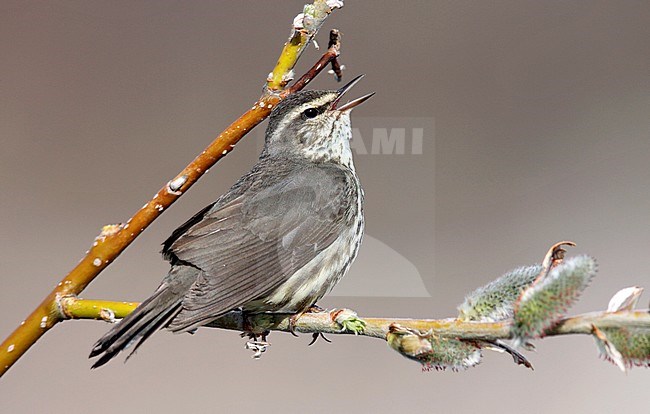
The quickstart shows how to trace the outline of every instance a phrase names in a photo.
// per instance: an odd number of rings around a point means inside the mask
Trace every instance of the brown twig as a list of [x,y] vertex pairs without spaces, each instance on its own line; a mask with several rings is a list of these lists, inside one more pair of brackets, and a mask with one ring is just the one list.
[[[334,28],[330,33],[330,37],[328,45],[328,50],[334,47],[338,50],[340,43],[340,32]],[[337,81],[341,81],[342,77],[342,67],[337,59],[335,58],[331,60],[331,67]]]
[[338,58],[340,54],[340,34],[338,30],[332,29],[330,32],[330,39],[328,49],[314,65],[300,78],[291,86],[285,90],[284,94],[290,94],[298,91],[302,89],[324,69],[330,63],[339,67],[339,71],[337,74],[337,81],[340,81],[342,75],[340,71],[340,66],[338,62]]
[[294,85],[289,88],[285,88],[293,68],[301,54],[311,41],[326,18],[332,10],[324,0],[315,0],[310,11],[309,27],[293,28],[289,40],[284,46],[279,59],[267,82],[265,92],[253,106],[229,126],[200,154],[186,167],[166,184],[139,210],[125,223],[105,226],[85,256],[42,301],[38,307],[0,344],[0,378],[44,333],[66,317],[58,306],[62,298],[78,295],[99,273],[116,259],[126,247],[165,210],[170,206],[210,168],[220,159],[232,150],[240,139],[269,115],[271,111],[283,98],[305,87],[309,81],[319,74],[326,65],[339,55],[339,43],[330,47],[317,63]]

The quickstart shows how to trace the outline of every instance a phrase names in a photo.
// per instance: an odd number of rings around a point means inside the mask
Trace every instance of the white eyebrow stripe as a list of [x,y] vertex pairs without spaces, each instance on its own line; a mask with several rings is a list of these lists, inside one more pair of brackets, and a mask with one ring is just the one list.
[[305,109],[313,107],[319,107],[328,103],[331,102],[336,93],[328,93],[328,94],[313,100],[305,103],[301,105],[295,109],[291,111],[291,117],[288,112],[281,121],[276,127],[273,133],[273,139],[275,140],[280,137],[276,136],[286,129],[287,125],[295,121],[302,113]]
[[299,111],[296,112],[301,113],[306,109],[312,107],[316,108],[324,105],[332,101],[333,100],[332,95],[336,95],[333,93],[331,93],[305,103],[298,107]]

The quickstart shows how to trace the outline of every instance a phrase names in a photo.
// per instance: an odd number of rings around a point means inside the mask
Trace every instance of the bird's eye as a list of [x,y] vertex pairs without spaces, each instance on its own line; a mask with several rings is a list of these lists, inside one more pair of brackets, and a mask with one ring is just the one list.
[[303,111],[303,117],[306,118],[315,118],[319,113],[318,109],[314,108],[308,108]]

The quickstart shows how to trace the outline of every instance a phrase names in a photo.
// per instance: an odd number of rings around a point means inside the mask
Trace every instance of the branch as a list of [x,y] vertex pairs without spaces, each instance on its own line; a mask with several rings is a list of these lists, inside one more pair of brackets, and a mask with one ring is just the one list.
[[[335,9],[343,6],[343,1],[337,0],[317,0],[310,4],[305,5],[303,12],[296,16],[293,23],[292,32],[281,53],[278,61],[273,71],[268,76],[266,89],[269,91],[278,91],[283,89],[293,78],[293,69],[300,56],[315,36],[329,14]],[[332,45],[330,40],[330,49]]]
[[[392,347],[406,357],[425,363],[425,369],[450,367],[457,370],[466,368],[475,364],[470,361],[449,361],[445,364],[430,359],[431,348],[423,352],[422,347],[432,343],[444,343],[447,348],[461,344],[471,353],[481,349],[497,349],[510,353],[517,363],[532,367],[525,357],[500,341],[513,339],[512,320],[493,322],[480,322],[466,321],[459,318],[435,319],[422,319],[360,317],[350,309],[336,309],[331,311],[298,314],[264,314],[246,315],[239,311],[232,311],[211,323],[207,327],[244,332],[255,338],[260,335],[264,338],[271,331],[310,333],[315,339],[324,334],[350,334],[387,340]],[[597,332],[617,330],[650,332],[650,314],[647,308],[643,310],[605,311],[587,313],[563,318],[544,332],[543,337],[577,334],[594,335],[599,342]],[[111,322],[126,316],[137,307],[136,303],[88,300],[71,296],[60,299],[59,306],[63,319],[99,319]],[[255,357],[259,357],[269,344],[265,342],[249,342],[248,346],[256,351]],[[406,342],[405,337],[415,340],[415,349],[412,343]],[[628,364],[623,360],[619,366],[626,368]]]
[[[633,310],[643,290],[638,287],[623,288],[613,296],[606,311],[593,312],[566,318],[563,313],[578,297],[596,273],[595,260],[588,256],[578,256],[565,260],[565,246],[575,246],[567,241],[551,245],[541,264],[517,268],[469,294],[459,308],[459,317],[445,319],[361,318],[352,310],[340,309],[293,314],[246,314],[236,309],[205,326],[238,331],[251,337],[246,346],[255,352],[254,357],[259,358],[269,345],[266,341],[267,334],[272,331],[311,333],[314,341],[324,334],[352,334],[386,340],[391,348],[408,358],[421,363],[424,370],[443,369],[461,370],[479,364],[484,349],[510,353],[515,363],[532,368],[532,364],[516,348],[532,348],[531,340],[552,336],[575,334],[593,335],[602,357],[611,361],[624,371],[635,365],[650,366],[650,313],[648,309]],[[125,317],[137,307],[138,303],[80,299],[75,295],[65,295],[56,300],[57,319],[100,319],[112,322]],[[503,340],[513,340],[514,346],[509,345]]]
[[46,332],[63,319],[58,304],[62,297],[77,295],[110,264],[165,210],[170,206],[186,191],[211,167],[220,159],[233,149],[239,140],[269,115],[273,107],[288,95],[301,89],[330,62],[335,62],[339,52],[338,31],[330,36],[336,40],[315,66],[295,86],[284,89],[293,76],[293,69],[301,54],[312,40],[327,17],[334,9],[342,7],[342,1],[316,0],[311,4],[306,5],[303,12],[296,17],[289,40],[285,44],[273,71],[270,75],[263,94],[252,107],[230,125],[200,154],[186,167],[160,189],[146,204],[124,223],[105,226],[85,256],[42,301],[38,307],[0,344],[0,377]]
[[[425,370],[450,368],[454,370],[466,369],[479,363],[484,349],[510,353],[514,362],[533,369],[530,363],[518,348],[530,349],[532,340],[546,337],[573,334],[593,335],[602,357],[613,362],[623,371],[635,365],[650,367],[650,314],[648,310],[633,310],[643,290],[638,287],[623,288],[612,297],[606,310],[565,318],[565,312],[578,298],[596,273],[597,267],[595,259],[585,255],[565,259],[565,246],[575,246],[574,242],[564,241],[550,246],[541,264],[516,268],[469,294],[458,308],[458,318],[421,320],[389,318],[360,318],[354,311],[347,309],[290,314],[244,314],[238,310],[231,311],[206,326],[239,331],[250,337],[247,347],[255,351],[254,357],[259,357],[269,345],[264,339],[270,331],[278,331],[311,333],[314,341],[324,334],[352,334],[384,339],[395,350],[405,357],[420,362]],[[137,307],[134,303],[85,300],[69,295],[58,300],[59,319],[102,319],[112,321],[126,316]],[[512,339],[514,347],[503,341]]]
[[[211,323],[207,327],[238,331],[242,332],[251,330],[255,332],[272,331],[291,332],[290,324],[293,324],[293,331],[308,334],[350,334],[385,339],[393,325],[399,325],[406,328],[425,332],[429,331],[440,336],[468,340],[484,340],[513,339],[510,331],[511,321],[491,322],[479,322],[465,321],[456,318],[428,319],[361,317],[349,309],[335,309],[331,311],[308,312],[299,315],[282,313],[245,315],[238,311],[232,311]],[[545,332],[545,337],[578,334],[593,335],[593,326],[603,329],[624,327],[650,329],[650,314],[648,309],[640,309],[632,311],[611,312],[599,311],[586,313],[561,319],[557,325]],[[86,319],[103,320],[111,322],[125,317],[137,307],[140,303],[84,299],[69,296],[61,299],[60,308],[63,319]],[[364,328],[358,331],[344,327],[355,320],[363,321]]]

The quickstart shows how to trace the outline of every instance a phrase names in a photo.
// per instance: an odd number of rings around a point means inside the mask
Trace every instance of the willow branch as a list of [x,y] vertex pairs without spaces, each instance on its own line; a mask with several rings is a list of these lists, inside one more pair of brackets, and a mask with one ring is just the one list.
[[[423,332],[430,331],[439,336],[467,340],[486,340],[511,339],[510,322],[471,322],[453,318],[437,319],[380,318],[356,316],[354,311],[338,309],[336,310],[303,314],[298,316],[291,314],[262,314],[245,316],[240,312],[234,310],[206,326],[210,327],[243,332],[251,330],[261,332],[266,330],[271,331],[291,332],[290,322],[293,317],[293,331],[302,333],[321,334],[350,334],[385,339],[392,326],[396,325]],[[640,310],[613,312],[597,311],[564,318],[555,326],[545,332],[545,336],[556,336],[578,334],[592,335],[594,326],[602,329],[626,327],[650,329],[650,314],[647,308]],[[139,303],[118,302],[82,299],[70,296],[62,299],[59,304],[63,319],[85,319],[110,320],[124,318],[136,308]],[[343,328],[341,316],[345,318],[353,317],[364,322],[364,330],[354,331]]]
[[284,46],[274,69],[268,76],[266,88],[270,91],[276,91],[283,90],[288,83],[292,80],[293,74],[293,69],[300,56],[313,39],[329,14],[336,8],[342,7],[343,1],[321,0],[316,0],[311,4],[305,5],[303,12],[298,15],[294,20],[291,34]]
[[[169,181],[125,223],[105,226],[83,258],[42,301],[38,306],[0,345],[0,377],[42,336],[42,335],[63,319],[58,305],[62,297],[79,294],[109,265],[165,210],[169,207],[211,167],[234,148],[240,139],[269,115],[273,107],[288,95],[301,89],[329,63],[338,57],[339,49],[338,40],[296,86],[285,88],[293,76],[292,71],[299,57],[312,40],[331,11],[342,6],[342,2],[321,0],[315,0],[312,4],[306,5],[304,11],[296,17],[289,39],[285,45],[275,66],[269,77],[263,94],[254,105],[217,136],[215,140],[185,168]],[[338,39],[338,33],[333,35]]]

